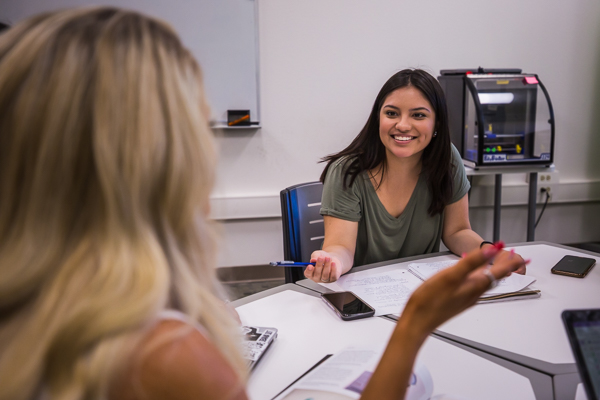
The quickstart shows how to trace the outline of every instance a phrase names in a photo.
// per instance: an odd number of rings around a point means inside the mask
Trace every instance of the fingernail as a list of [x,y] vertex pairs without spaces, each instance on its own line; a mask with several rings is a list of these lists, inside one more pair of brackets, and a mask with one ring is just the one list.
[[531,261],[531,259],[527,259],[525,260],[524,261],[524,262],[526,265],[530,263]]
[[496,254],[500,251],[501,248],[498,248],[496,244],[493,245],[495,246],[489,246],[482,250],[485,257],[490,257]]
[[511,256],[515,254],[515,250],[513,248],[512,250],[511,248],[510,253]]
[[311,265],[308,265],[306,268],[306,270],[311,271],[315,268]]
[[504,242],[503,241],[499,241],[495,243],[494,246],[496,248],[499,250],[502,250],[505,246]]
[[468,255],[467,254],[466,252],[464,253],[462,253],[461,257],[464,258]]

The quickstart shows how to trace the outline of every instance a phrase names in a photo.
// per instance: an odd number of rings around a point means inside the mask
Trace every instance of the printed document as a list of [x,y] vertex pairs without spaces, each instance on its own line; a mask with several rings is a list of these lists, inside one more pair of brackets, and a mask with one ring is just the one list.
[[412,274],[406,269],[397,269],[378,273],[368,270],[342,276],[337,282],[326,286],[336,291],[350,291],[367,303],[376,310],[375,316],[397,313],[403,309],[411,294],[422,282],[421,280]]
[[[383,353],[383,348],[379,347],[353,346],[345,349],[341,352],[332,356],[312,370],[277,396],[275,400],[303,400],[307,399],[322,400],[340,400],[359,399]],[[416,364],[409,382],[406,396],[406,400],[425,400],[430,398],[433,392],[433,383],[430,373],[424,365]]]

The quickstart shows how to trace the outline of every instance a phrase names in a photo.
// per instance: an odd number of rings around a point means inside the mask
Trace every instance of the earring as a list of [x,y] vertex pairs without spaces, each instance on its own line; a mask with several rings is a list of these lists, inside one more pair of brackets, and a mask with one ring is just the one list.
[[436,137],[437,135],[437,131],[435,131],[433,135],[433,137]]

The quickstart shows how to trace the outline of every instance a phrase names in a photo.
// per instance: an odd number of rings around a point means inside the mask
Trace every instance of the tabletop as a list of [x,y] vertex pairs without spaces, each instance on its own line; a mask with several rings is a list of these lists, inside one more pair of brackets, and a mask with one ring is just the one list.
[[[536,278],[531,288],[541,290],[541,298],[476,305],[441,326],[436,332],[454,339],[462,339],[467,344],[513,353],[537,368],[555,373],[559,371],[574,371],[574,360],[561,319],[561,312],[566,309],[589,308],[600,308],[600,267],[595,266],[584,279],[552,274],[550,270],[564,255],[573,255],[594,258],[600,263],[600,254],[560,245],[544,242],[532,242],[509,245],[507,249],[513,248],[526,259],[530,258],[532,262],[528,265],[527,274]],[[446,252],[422,256],[418,256],[354,268],[353,272],[376,268],[381,271],[407,267],[411,262],[425,261],[432,262],[459,258]],[[308,280],[303,280],[296,283],[304,287],[321,292],[329,291],[326,287]]]
[[[342,321],[327,307],[314,291],[288,284],[233,303],[243,323],[247,325],[274,327],[279,330],[277,339],[255,368],[248,382],[248,393],[251,399],[271,399],[326,355],[335,353],[350,345],[373,343],[386,344],[395,326],[394,322],[384,318],[372,318],[350,321]],[[434,394],[439,399],[504,399],[508,398],[535,399],[531,383],[526,377],[435,337],[430,337],[421,350],[418,360],[426,366],[432,375],[434,386]]]
[[[549,270],[566,254],[594,258],[600,264],[600,255],[554,244],[538,243],[509,246],[524,258],[530,258],[531,262],[527,268],[527,274],[537,279],[530,288],[541,289],[541,298],[488,304],[478,304],[438,328],[438,332],[450,334],[465,339],[552,364],[571,364],[575,362],[561,318],[561,312],[566,309],[591,308],[600,308],[600,268],[596,265],[584,279],[552,274]],[[540,363],[539,368],[545,368]]]

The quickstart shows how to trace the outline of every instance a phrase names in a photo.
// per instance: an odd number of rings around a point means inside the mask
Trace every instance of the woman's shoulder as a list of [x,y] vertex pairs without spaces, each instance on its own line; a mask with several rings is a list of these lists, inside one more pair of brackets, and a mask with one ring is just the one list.
[[144,336],[125,369],[125,373],[119,375],[111,389],[110,400],[159,399],[246,399],[245,391],[241,380],[215,345],[196,327],[188,323],[182,318],[161,318],[151,330]]
[[342,156],[335,160],[331,161],[330,165],[329,166],[330,170],[333,169],[337,171],[344,172],[349,168],[353,161],[357,159],[357,157],[356,156],[352,156],[346,155],[347,156]]
[[365,185],[368,180],[368,171],[361,171],[354,177],[354,173],[350,172],[350,168],[357,168],[351,164],[356,160],[356,157],[350,156],[344,156],[331,162],[324,181],[325,190],[332,190],[336,192],[351,192],[357,195],[359,195],[365,191]]
[[[327,177],[325,178],[332,178],[337,180],[346,179],[346,175],[349,173],[350,169],[354,170],[361,167],[356,165],[357,157],[355,156],[346,155],[339,158],[335,160],[332,160],[328,166]],[[368,171],[358,171],[358,176],[364,175]]]
[[458,150],[453,143],[450,143],[450,145],[451,159],[452,163],[456,163],[462,160],[462,158]]

